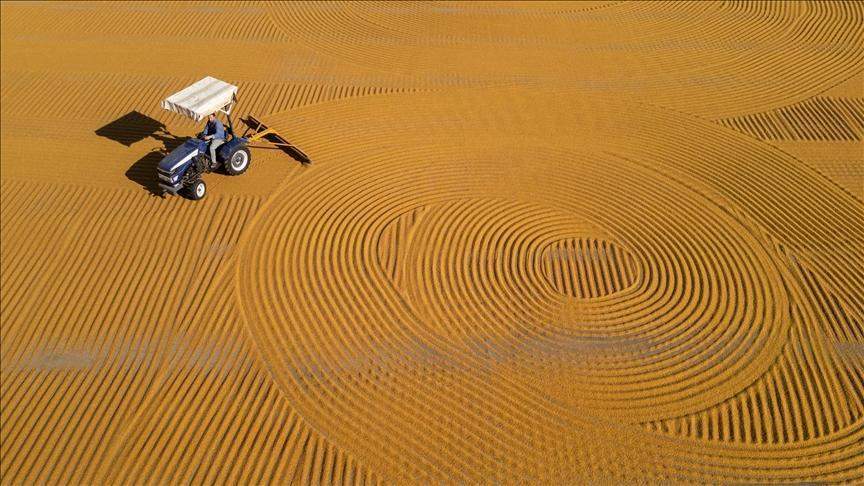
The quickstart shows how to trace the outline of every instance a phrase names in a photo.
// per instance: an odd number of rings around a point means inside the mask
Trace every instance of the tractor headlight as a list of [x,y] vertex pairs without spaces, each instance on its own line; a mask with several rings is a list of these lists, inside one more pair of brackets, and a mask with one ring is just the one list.
[[179,177],[179,175],[172,175],[170,179],[172,183],[176,183],[178,181]]

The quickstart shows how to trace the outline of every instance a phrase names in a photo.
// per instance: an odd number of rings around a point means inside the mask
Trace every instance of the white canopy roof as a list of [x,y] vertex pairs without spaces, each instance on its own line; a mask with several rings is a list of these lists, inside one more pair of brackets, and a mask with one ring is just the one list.
[[[165,109],[191,118],[197,122],[231,104],[235,99],[238,87],[208,76],[163,100],[161,106]],[[230,111],[230,106],[226,111]]]

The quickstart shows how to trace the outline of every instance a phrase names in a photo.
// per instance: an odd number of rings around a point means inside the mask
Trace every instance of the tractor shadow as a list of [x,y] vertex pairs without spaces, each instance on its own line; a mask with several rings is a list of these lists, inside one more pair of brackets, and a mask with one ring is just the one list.
[[129,167],[125,174],[128,179],[140,185],[152,195],[161,196],[162,192],[158,186],[156,175],[156,169],[160,161],[175,148],[183,144],[190,137],[178,137],[167,131],[164,124],[137,111],[132,111],[94,131],[96,135],[104,137],[129,147],[133,144],[151,137],[163,143],[163,147],[152,150]]
[[162,192],[158,185],[156,174],[156,169],[160,161],[167,155],[168,151],[161,149],[155,149],[144,156],[127,169],[125,174],[128,179],[140,185],[152,195],[157,196],[161,196]]
[[95,133],[99,136],[104,137],[122,144],[128,147],[135,143],[145,139],[149,137],[153,134],[165,130],[164,124],[137,111],[132,111],[111,122],[96,130]]

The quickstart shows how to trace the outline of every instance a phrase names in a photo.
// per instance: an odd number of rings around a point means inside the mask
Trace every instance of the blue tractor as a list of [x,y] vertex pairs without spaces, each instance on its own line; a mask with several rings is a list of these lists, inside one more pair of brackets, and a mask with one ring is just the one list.
[[[242,137],[235,134],[231,113],[237,101],[237,87],[212,77],[206,77],[162,101],[162,108],[200,122],[212,114],[224,113],[228,123],[225,142],[216,149],[216,161],[210,160],[208,142],[203,139],[201,134],[177,147],[161,160],[157,169],[158,186],[166,193],[175,195],[180,194],[194,200],[199,200],[206,196],[207,188],[202,176],[212,171],[222,171],[230,175],[239,175],[247,171],[251,162],[250,147],[280,149],[304,165],[312,162],[302,150],[290,143],[273,128],[269,128],[253,116],[248,115],[245,121],[248,127]],[[267,142],[266,145],[253,145],[253,142]]]
[[202,199],[206,194],[206,184],[202,178],[204,174],[221,169],[229,175],[240,175],[248,169],[251,161],[251,154],[246,145],[248,139],[230,134],[234,131],[230,127],[226,132],[227,139],[225,143],[218,147],[216,152],[217,160],[214,164],[210,159],[207,142],[199,138],[190,139],[170,152],[159,164],[157,170],[157,176],[159,180],[159,187],[165,192],[175,195],[180,194],[194,200]]
[[216,161],[210,160],[208,144],[200,134],[195,138],[187,140],[168,154],[158,165],[157,174],[159,187],[166,193],[175,195],[180,194],[194,200],[200,200],[206,196],[207,188],[202,176],[207,173],[220,170],[230,175],[239,175],[248,170],[251,162],[251,154],[248,146],[249,138],[235,135],[231,112],[237,100],[237,87],[211,77],[206,77],[162,101],[162,107],[170,111],[186,116],[199,123],[211,114],[224,114],[228,120],[225,142],[216,149]]

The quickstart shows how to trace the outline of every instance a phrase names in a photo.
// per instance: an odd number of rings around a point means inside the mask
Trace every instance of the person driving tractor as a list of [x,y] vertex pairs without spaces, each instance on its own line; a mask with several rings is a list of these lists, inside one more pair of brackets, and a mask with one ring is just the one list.
[[217,163],[216,154],[216,149],[225,142],[225,134],[223,125],[213,113],[208,116],[208,121],[203,132],[203,139],[209,141],[210,164],[213,166]]
[[[206,122],[204,129],[193,138],[187,139],[164,156],[156,168],[156,180],[162,194],[181,195],[193,200],[200,200],[206,196],[207,186],[202,176],[221,169],[226,175],[239,176],[250,168],[251,156],[250,149],[255,146],[262,147],[251,143],[268,142],[274,148],[279,148],[304,164],[311,163],[310,158],[297,147],[291,144],[273,128],[269,128],[251,115],[247,115],[246,125],[250,128],[240,137],[234,131],[231,114],[237,102],[238,87],[212,77],[207,76],[166,98],[161,103],[162,108],[190,119],[197,123]],[[219,112],[225,115],[227,125],[223,125],[217,118]]]

